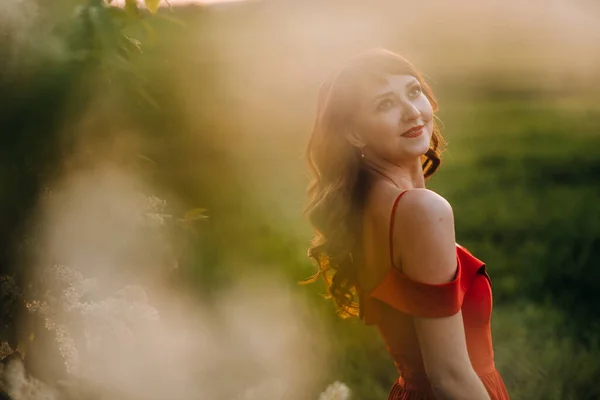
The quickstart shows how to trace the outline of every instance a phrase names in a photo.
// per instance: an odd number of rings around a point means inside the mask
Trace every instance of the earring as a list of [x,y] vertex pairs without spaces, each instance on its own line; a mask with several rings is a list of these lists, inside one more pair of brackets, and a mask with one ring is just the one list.
[[360,148],[361,154],[361,159],[365,160],[363,159],[365,159],[365,155],[363,150],[365,146],[363,146]]

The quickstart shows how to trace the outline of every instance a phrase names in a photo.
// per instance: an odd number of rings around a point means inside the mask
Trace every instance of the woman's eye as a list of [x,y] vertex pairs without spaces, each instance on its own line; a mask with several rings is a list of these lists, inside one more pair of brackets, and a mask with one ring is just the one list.
[[420,87],[415,87],[409,92],[409,96],[411,97],[415,97],[419,96],[422,92]]
[[378,106],[378,110],[386,110],[393,106],[394,102],[390,99],[386,99],[382,101],[381,101]]

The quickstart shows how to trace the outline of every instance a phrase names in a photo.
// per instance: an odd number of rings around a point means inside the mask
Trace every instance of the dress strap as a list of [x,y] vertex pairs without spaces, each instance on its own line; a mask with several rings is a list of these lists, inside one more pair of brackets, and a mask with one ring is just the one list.
[[[357,284],[357,288],[359,297],[359,318],[364,319],[367,325],[370,325],[374,323],[379,319],[380,305],[376,303],[369,293],[364,293],[362,289]],[[393,246],[393,234],[395,213],[398,203],[401,198],[408,190],[408,189],[401,192],[395,199],[392,206],[390,214],[389,233],[389,248],[391,265],[391,269],[394,269]]]
[[461,246],[456,245],[456,259],[457,267],[456,274],[450,282],[438,284],[433,284],[417,281],[407,276],[394,266],[393,240],[395,213],[400,199],[409,190],[405,190],[396,197],[391,210],[389,231],[390,261],[391,265],[387,272],[379,283],[372,291],[361,296],[361,313],[365,318],[366,324],[377,323],[381,317],[381,302],[405,314],[420,317],[435,318],[453,315],[461,309],[465,294],[477,273],[485,273],[485,264],[476,258]]

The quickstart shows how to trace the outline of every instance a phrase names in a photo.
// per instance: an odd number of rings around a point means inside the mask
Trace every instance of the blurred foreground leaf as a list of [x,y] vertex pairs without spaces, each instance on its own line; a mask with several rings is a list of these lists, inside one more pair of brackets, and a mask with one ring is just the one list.
[[155,13],[157,12],[159,5],[159,4],[161,0],[145,0],[145,4],[149,11],[154,14]]
[[206,219],[209,217],[206,215],[207,209],[203,208],[195,208],[190,210],[189,210],[185,213],[184,218],[183,217],[184,222],[190,222],[195,221],[201,219]]

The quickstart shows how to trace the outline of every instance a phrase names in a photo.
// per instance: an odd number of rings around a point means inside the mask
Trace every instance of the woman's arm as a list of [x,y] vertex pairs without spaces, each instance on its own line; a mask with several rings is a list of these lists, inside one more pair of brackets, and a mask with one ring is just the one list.
[[[456,248],[452,208],[447,201],[435,193],[426,189],[416,189],[407,193],[396,210],[393,236],[394,254],[399,254],[402,272],[412,279],[430,284],[437,284],[449,282],[455,277],[457,267]],[[489,400],[489,396],[483,384],[474,371],[468,355],[461,311],[453,315],[439,318],[425,318],[415,317],[414,322],[420,345],[427,375],[437,397],[441,399]]]

